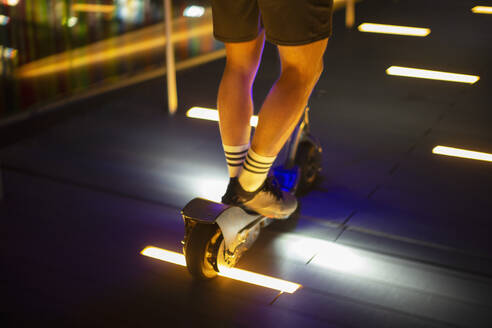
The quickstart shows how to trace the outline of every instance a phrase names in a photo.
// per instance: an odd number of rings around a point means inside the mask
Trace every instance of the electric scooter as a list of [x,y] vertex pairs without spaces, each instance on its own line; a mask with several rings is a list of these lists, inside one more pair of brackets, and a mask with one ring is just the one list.
[[[200,198],[194,198],[181,210],[185,226],[185,232],[182,244],[188,270],[193,277],[202,280],[215,278],[222,267],[234,267],[243,254],[249,249],[257,239],[261,230],[275,220],[247,210],[237,206],[232,206]],[[322,149],[318,140],[309,131],[309,108],[306,107],[303,116],[277,158],[284,158],[280,165],[274,167],[273,174],[280,184],[282,189],[298,195],[303,195],[315,184],[319,177],[321,169]],[[292,217],[283,220],[292,220]]]

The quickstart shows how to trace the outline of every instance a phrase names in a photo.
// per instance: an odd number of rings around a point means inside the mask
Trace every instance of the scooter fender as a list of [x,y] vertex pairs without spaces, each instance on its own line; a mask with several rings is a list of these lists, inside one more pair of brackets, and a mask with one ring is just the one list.
[[221,230],[226,248],[231,249],[236,239],[237,235],[245,229],[253,226],[262,220],[263,216],[256,214],[249,214],[241,208],[234,206],[230,206],[223,204],[200,198],[195,198],[188,203],[182,210],[182,215],[184,220],[192,220],[202,224],[217,224]]
[[234,243],[239,233],[240,233],[245,229],[252,227],[263,219],[263,216],[256,214],[250,214],[245,211],[241,208],[233,206],[223,211],[215,221],[220,228],[224,239],[225,247],[230,250],[234,250]]
[[214,224],[216,219],[220,216],[223,211],[227,210],[230,206],[208,200],[201,198],[194,198],[186,204],[186,206],[182,209],[181,213],[185,221],[190,220],[205,224]]

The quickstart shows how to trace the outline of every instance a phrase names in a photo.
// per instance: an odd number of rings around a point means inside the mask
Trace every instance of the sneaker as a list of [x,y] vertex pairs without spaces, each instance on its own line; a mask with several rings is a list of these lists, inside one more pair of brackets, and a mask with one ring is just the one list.
[[284,219],[289,217],[297,208],[297,200],[295,196],[281,189],[280,185],[273,176],[269,176],[265,181],[256,191],[250,192],[243,189],[237,178],[231,178],[226,192],[222,198],[222,203],[229,205],[240,206],[246,210],[255,212],[269,218]]

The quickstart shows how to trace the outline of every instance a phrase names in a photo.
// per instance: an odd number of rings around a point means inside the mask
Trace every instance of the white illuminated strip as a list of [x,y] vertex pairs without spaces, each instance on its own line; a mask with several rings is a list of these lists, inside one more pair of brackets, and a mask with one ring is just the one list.
[[254,115],[253,115],[250,120],[250,124],[252,127],[256,127],[258,123],[258,116]]
[[[425,293],[459,298],[463,296],[464,285],[458,286],[467,280],[464,276],[460,283],[454,275],[450,275],[450,271],[443,270],[438,273],[431,265],[404,259],[397,256],[386,255],[349,246],[305,236],[282,234],[277,237],[274,242],[275,248],[282,257],[290,260],[303,262],[307,271],[312,273],[304,276],[310,278],[303,283],[307,288],[322,289],[327,280],[323,277],[324,269],[338,273],[341,284],[345,284],[343,280],[350,277],[363,278],[361,287],[367,282],[378,281],[391,286],[399,286],[413,290],[425,291]],[[352,289],[354,287],[353,283],[349,283]],[[352,231],[361,231],[357,228]],[[470,300],[475,296],[470,295]]]
[[217,274],[232,279],[249,283],[268,288],[277,290],[281,292],[293,293],[298,290],[301,286],[300,284],[294,283],[276,278],[271,277],[235,268],[225,268],[223,267],[219,269],[222,271]]
[[352,273],[363,272],[367,270],[367,265],[366,260],[349,247],[335,243],[314,238],[294,236],[290,238],[283,248],[290,257],[303,259],[310,258],[310,264],[313,264],[333,270],[346,273]]
[[462,149],[444,146],[437,146],[431,151],[435,154],[437,154],[457,157],[478,160],[487,161],[492,162],[492,154]]
[[387,74],[390,75],[410,77],[427,79],[440,80],[446,81],[467,83],[472,84],[478,81],[480,77],[471,75],[451,73],[446,72],[429,70],[412,68],[396,66],[390,66],[386,71]]
[[362,23],[358,28],[359,31],[364,32],[391,34],[403,35],[418,36],[425,37],[430,33],[430,29],[426,28],[421,28],[402,26],[390,25],[382,24]]
[[471,9],[473,13],[484,14],[492,14],[492,7],[488,6],[476,6]]
[[[281,292],[293,293],[302,286],[300,284],[294,283],[276,278],[271,277],[235,268],[220,268],[218,275],[232,279],[268,288],[277,290]],[[150,257],[182,266],[186,266],[186,261],[184,255],[182,254],[166,250],[151,246],[149,246],[142,250],[140,254]]]
[[[187,111],[186,116],[191,118],[195,118],[214,121],[219,121],[219,118],[218,111],[214,109],[205,108],[201,107],[193,107]],[[252,127],[256,127],[258,122],[258,117],[255,115],[253,115],[250,120],[250,124]]]

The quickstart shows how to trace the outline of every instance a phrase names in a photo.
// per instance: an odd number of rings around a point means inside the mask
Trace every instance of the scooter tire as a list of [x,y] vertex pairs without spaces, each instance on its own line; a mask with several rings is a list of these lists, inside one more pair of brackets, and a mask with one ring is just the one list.
[[214,224],[198,224],[193,227],[187,240],[185,256],[188,270],[193,277],[199,280],[207,280],[215,278],[217,273],[207,258],[214,255],[210,253],[212,251],[212,247],[211,243],[213,238],[217,232],[218,227]]

